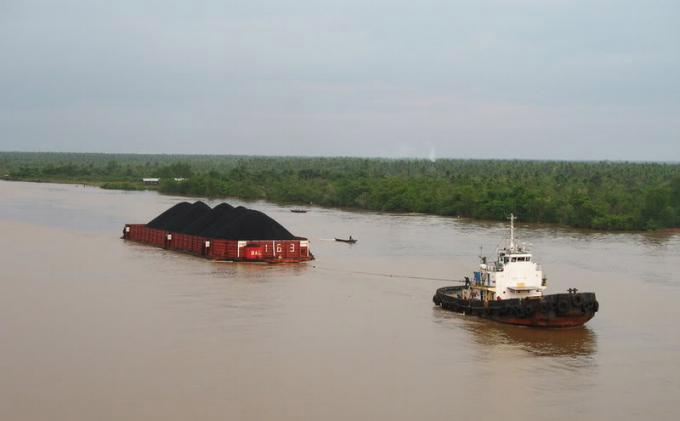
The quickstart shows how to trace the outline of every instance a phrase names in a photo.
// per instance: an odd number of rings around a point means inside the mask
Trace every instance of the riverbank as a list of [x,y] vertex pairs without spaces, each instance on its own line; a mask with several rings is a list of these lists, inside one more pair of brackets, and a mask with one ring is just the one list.
[[102,189],[139,191],[146,190],[158,190],[158,186],[153,186],[145,185],[140,182],[125,181],[121,182],[113,181],[103,181],[79,180],[56,178],[18,178],[4,177],[0,180],[15,182],[53,183],[62,184],[67,184],[84,185],[102,188]]
[[[611,231],[655,230],[680,227],[680,164],[666,163],[464,160],[390,160],[386,159],[153,155],[53,154],[0,153],[0,173],[10,180],[62,182],[97,185],[103,188],[129,190],[149,189],[168,194],[214,198],[233,197],[249,200],[265,200],[282,204],[305,205],[386,212],[413,213],[465,217],[481,220],[503,220],[511,213],[519,214],[524,222],[553,223],[571,227]],[[161,178],[160,185],[144,185],[140,180],[147,177]]]

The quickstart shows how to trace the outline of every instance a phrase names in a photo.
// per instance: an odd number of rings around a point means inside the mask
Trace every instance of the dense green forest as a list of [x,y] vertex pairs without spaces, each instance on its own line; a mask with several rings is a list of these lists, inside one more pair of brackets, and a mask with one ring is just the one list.
[[558,223],[570,226],[606,230],[641,230],[680,226],[680,163],[662,163],[470,160],[450,160],[331,158],[230,156],[200,155],[152,155],[0,152],[0,177],[11,180],[75,182],[96,184],[105,188],[128,189],[147,188],[141,184],[141,177],[160,177],[162,183],[157,187],[162,193],[209,197],[237,197],[245,199],[262,199],[282,203],[291,203],[399,212],[415,212],[496,220],[504,220],[511,211],[526,221]]

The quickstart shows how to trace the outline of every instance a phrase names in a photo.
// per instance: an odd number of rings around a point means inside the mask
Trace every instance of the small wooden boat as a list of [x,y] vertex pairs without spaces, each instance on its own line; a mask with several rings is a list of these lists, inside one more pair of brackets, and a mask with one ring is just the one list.
[[294,213],[306,213],[309,211],[305,209],[291,209],[290,211]]
[[359,240],[353,239],[350,235],[350,238],[348,239],[335,238],[335,241],[340,242],[342,242],[352,244],[356,243]]

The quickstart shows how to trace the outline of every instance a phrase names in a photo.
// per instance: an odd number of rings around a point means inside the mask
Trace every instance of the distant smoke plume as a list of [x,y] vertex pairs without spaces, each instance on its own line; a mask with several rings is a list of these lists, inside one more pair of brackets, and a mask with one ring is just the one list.
[[431,145],[428,157],[431,162],[435,162],[436,160],[436,152],[434,147],[432,146]]

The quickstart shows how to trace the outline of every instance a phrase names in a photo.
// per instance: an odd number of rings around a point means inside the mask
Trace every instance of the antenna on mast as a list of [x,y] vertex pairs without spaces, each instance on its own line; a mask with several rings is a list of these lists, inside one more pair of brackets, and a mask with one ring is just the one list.
[[509,218],[510,220],[510,250],[514,250],[515,246],[514,241],[514,220],[517,219],[512,212]]

